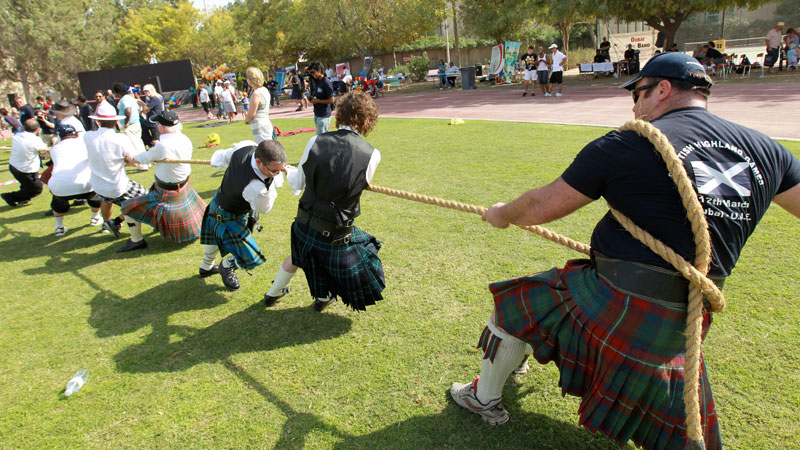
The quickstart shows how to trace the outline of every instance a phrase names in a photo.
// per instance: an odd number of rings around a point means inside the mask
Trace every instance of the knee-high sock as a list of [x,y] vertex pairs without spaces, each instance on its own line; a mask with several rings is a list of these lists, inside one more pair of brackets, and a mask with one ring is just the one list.
[[281,295],[282,289],[286,287],[289,283],[295,274],[284,270],[283,267],[280,267],[276,275],[272,285],[268,292],[265,294],[274,297]]
[[210,270],[214,266],[214,262],[216,258],[219,253],[219,248],[215,245],[205,245],[205,252],[204,256],[203,261],[200,267],[204,270]]
[[141,229],[141,223],[136,221],[131,218],[126,216],[125,221],[128,225],[131,236],[131,241],[135,242],[139,242],[143,240],[143,235]]
[[495,325],[491,318],[487,325],[488,330],[497,338],[501,340],[497,346],[494,358],[484,357],[480,377],[477,386],[477,396],[480,401],[485,402],[502,397],[503,386],[513,370],[517,368],[526,352],[527,343],[507,333]]

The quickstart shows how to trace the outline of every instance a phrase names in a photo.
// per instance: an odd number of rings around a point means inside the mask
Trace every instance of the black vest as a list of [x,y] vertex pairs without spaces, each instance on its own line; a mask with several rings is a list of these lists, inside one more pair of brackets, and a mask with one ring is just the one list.
[[[232,154],[229,165],[224,175],[221,185],[216,194],[216,202],[222,209],[228,212],[238,214],[247,214],[251,209],[250,204],[242,197],[242,193],[246,186],[253,180],[262,181],[255,172],[251,165],[251,157],[255,151],[256,146],[247,146],[237,150]],[[267,177],[263,182],[268,189],[273,180],[271,177]]]
[[360,197],[363,190],[367,187],[366,172],[370,160],[375,149],[355,132],[341,129],[334,132],[325,133],[317,137],[302,167],[306,178],[306,187],[299,203],[300,208],[312,215],[341,226],[360,215]]

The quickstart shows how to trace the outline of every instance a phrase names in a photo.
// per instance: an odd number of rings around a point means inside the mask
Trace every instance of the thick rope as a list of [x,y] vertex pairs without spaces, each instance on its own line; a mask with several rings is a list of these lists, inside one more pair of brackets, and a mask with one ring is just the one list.
[[164,160],[154,161],[155,163],[161,163],[183,164],[183,163],[187,164],[210,165],[211,161],[209,160],[195,160],[193,159],[187,160],[165,159]]
[[[487,210],[484,207],[466,204],[454,201],[403,191],[375,185],[370,185],[366,188],[371,191],[409,200],[475,214],[482,215]],[[587,245],[562,236],[543,227],[535,225],[530,226],[519,226],[519,227],[531,232],[538,234],[547,239],[565,246],[582,253],[589,255],[591,248]]]

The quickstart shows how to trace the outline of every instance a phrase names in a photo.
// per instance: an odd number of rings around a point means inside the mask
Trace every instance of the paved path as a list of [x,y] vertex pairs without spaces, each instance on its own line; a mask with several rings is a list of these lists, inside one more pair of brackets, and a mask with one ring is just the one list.
[[[382,117],[429,118],[453,118],[550,123],[559,123],[616,127],[633,118],[631,98],[627,91],[614,87],[571,87],[567,80],[563,97],[542,97],[540,93],[533,97],[521,97],[521,88],[483,88],[471,91],[453,90],[440,91],[434,88],[428,92],[387,96],[377,100]],[[719,85],[714,87],[712,97],[709,102],[709,110],[719,116],[762,132],[774,138],[800,140],[800,107],[800,84],[782,83],[760,83],[751,85],[745,84]],[[270,109],[271,118],[284,118],[313,117],[310,110],[296,112],[292,103],[284,102],[282,107]],[[202,110],[179,111],[184,121],[206,120]]]

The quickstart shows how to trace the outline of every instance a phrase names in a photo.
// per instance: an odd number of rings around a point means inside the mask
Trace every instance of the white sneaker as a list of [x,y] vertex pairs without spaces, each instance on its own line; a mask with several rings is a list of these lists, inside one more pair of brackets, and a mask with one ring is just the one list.
[[61,227],[56,227],[55,230],[55,236],[60,237],[64,236],[68,230],[67,227]]
[[96,216],[91,218],[89,225],[92,226],[98,226],[102,224],[103,222],[103,220],[101,216]]
[[560,93],[556,93],[555,95],[556,97],[560,97],[563,95]]
[[542,96],[546,97],[550,97],[551,95],[550,93],[546,93]]
[[502,399],[498,398],[485,403],[480,401],[475,394],[475,384],[476,380],[467,384],[457,383],[453,383],[450,389],[450,393],[455,402],[460,406],[480,416],[486,422],[490,425],[500,425],[506,423],[510,418],[507,412],[502,405]]

